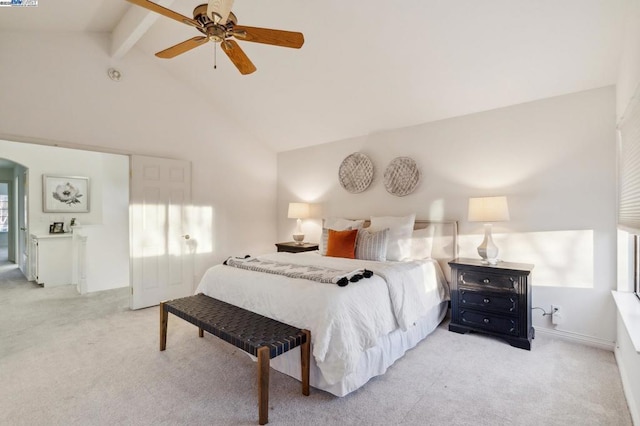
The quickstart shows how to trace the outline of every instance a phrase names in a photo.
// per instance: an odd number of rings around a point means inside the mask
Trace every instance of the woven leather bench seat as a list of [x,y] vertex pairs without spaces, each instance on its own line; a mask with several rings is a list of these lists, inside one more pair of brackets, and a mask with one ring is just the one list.
[[205,331],[218,337],[246,352],[258,358],[259,425],[266,424],[268,420],[268,396],[269,360],[301,345],[302,385],[302,393],[309,396],[309,364],[311,336],[309,330],[303,330],[202,294],[191,296],[160,303],[160,351],[165,350],[168,319],[169,312],[199,327],[199,336],[203,337]]

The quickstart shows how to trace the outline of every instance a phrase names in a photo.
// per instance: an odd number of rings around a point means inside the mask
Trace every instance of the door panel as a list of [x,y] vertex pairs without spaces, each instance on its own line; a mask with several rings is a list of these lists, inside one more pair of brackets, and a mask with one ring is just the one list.
[[189,162],[150,157],[131,156],[131,204],[132,289],[131,308],[136,309],[156,305],[161,301],[189,295],[193,292],[193,274],[189,251],[184,236],[188,234],[187,212],[191,198],[191,174]]

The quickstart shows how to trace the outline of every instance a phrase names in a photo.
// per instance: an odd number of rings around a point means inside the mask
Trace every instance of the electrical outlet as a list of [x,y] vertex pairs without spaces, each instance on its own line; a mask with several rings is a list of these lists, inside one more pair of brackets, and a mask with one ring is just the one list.
[[562,324],[563,320],[563,311],[560,305],[551,305],[551,314],[552,324],[557,325]]

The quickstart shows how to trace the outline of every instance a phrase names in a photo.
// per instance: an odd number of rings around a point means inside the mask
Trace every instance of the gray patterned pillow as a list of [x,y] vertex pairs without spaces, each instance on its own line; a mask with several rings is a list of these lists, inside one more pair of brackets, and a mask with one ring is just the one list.
[[385,229],[377,232],[370,232],[366,228],[360,230],[357,235],[355,257],[356,259],[378,261],[386,261],[387,248],[389,237],[389,229]]
[[415,214],[402,217],[391,216],[371,217],[370,231],[373,232],[388,228],[390,229],[388,246],[386,256],[388,260],[395,261],[399,261],[408,260],[410,255],[410,240],[414,225],[415,219]]

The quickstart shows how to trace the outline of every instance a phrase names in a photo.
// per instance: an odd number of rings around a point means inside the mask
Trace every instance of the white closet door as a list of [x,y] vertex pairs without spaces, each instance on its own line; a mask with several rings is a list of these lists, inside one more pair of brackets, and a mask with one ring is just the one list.
[[131,232],[131,281],[132,285],[131,308],[136,309],[157,305],[161,301],[191,295],[193,291],[193,267],[188,248],[189,233],[187,215],[191,200],[191,167],[190,162],[141,156],[131,156],[130,222]]

